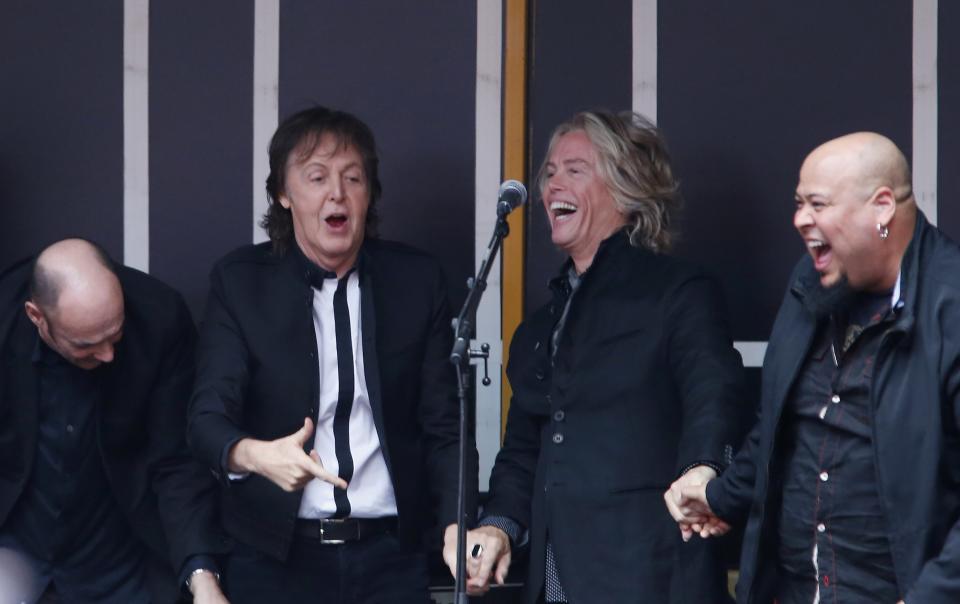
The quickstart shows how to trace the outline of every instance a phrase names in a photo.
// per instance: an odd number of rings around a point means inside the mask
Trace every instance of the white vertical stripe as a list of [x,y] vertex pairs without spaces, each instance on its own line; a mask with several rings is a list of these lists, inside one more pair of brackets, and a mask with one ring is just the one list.
[[734,346],[742,356],[744,366],[750,368],[758,368],[762,367],[764,357],[767,347],[767,342],[763,341],[735,341]]
[[933,225],[937,223],[937,161],[938,133],[938,88],[937,65],[938,29],[938,0],[914,0],[913,5],[913,152],[912,163],[914,195],[919,206]]
[[632,109],[646,116],[656,124],[657,118],[657,45],[658,39],[657,0],[632,0]]
[[815,571],[816,586],[813,602],[812,604],[820,604],[820,578],[819,571],[818,548],[818,544],[815,543],[812,554],[812,560]]
[[149,271],[149,82],[148,74],[149,58],[149,0],[124,0],[123,61],[123,109],[124,151],[123,170],[124,186],[123,209],[123,263],[144,271]]
[[255,0],[254,9],[253,105],[252,194],[252,237],[254,243],[266,241],[268,235],[257,225],[269,206],[264,184],[269,173],[268,153],[269,142],[278,124],[279,36],[279,21],[280,7],[279,0]]
[[[496,201],[502,169],[501,162],[502,99],[502,2],[479,0],[477,4],[477,33],[475,179],[475,258],[480,262],[492,234],[496,220]],[[501,255],[490,271],[485,292],[477,314],[477,342],[490,343],[489,373],[492,383],[487,387],[478,383],[476,388],[476,432],[480,463],[480,490],[487,490],[494,459],[500,447],[502,338],[501,333]],[[478,373],[478,382],[482,374],[482,366]]]

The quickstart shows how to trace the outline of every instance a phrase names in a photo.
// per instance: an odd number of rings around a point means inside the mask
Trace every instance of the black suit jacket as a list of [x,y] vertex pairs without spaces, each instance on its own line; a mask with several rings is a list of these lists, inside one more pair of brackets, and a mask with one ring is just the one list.
[[[185,443],[186,410],[192,383],[196,331],[183,300],[177,292],[148,275],[120,265],[116,269],[124,292],[125,316],[123,339],[115,346],[115,361],[96,370],[104,372],[105,393],[96,413],[97,441],[101,458],[113,494],[137,536],[178,572],[188,556],[199,554],[218,554],[224,549],[216,518],[215,481],[190,455]],[[26,259],[0,275],[0,345],[3,349],[0,370],[0,527],[5,523],[22,492],[33,467],[38,435],[38,374],[31,358],[39,334],[24,312],[31,262]]]
[[[358,263],[361,295],[361,332],[367,387],[376,427],[395,492],[399,518],[398,536],[409,546],[418,543],[435,510],[442,524],[456,522],[456,491],[458,476],[458,415],[453,368],[448,359],[452,344],[450,316],[440,264],[425,254],[396,243],[368,240],[362,247]],[[218,473],[221,469],[221,457],[227,443],[243,437],[270,440],[289,435],[301,428],[305,417],[316,419],[319,385],[316,337],[312,317],[312,292],[299,256],[292,250],[281,256],[273,253],[269,243],[241,248],[220,260],[211,273],[211,290],[201,331],[197,382],[190,408],[189,439],[194,450]],[[222,491],[223,521],[228,533],[278,559],[287,558],[302,491],[287,493],[261,476],[253,475],[248,480],[225,484]],[[477,460],[475,445],[469,443],[469,510],[475,509]]]
[[493,469],[487,514],[511,517],[530,529],[530,568],[525,602],[532,602],[543,585],[547,534],[553,543],[564,589],[571,602],[695,602],[699,604],[725,601],[725,574],[712,544],[697,540],[684,544],[664,505],[663,493],[684,468],[702,461],[722,465],[738,435],[737,424],[742,397],[742,365],[728,334],[718,287],[700,271],[676,259],[629,246],[626,235],[619,233],[604,242],[572,300],[553,364],[550,359],[551,335],[564,307],[561,299],[535,312],[520,325],[513,339],[507,372],[513,391],[504,444]]

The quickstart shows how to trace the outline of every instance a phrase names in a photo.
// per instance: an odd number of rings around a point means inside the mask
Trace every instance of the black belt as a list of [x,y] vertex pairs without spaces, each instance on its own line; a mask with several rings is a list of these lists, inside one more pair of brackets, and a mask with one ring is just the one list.
[[338,544],[365,539],[371,536],[396,531],[397,517],[372,518],[314,519],[297,519],[294,530],[296,536],[318,541],[327,544]]

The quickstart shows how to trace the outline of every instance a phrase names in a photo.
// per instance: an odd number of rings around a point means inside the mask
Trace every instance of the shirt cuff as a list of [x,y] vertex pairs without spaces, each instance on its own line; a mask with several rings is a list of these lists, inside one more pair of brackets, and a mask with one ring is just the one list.
[[250,473],[246,472],[237,473],[229,471],[229,463],[228,461],[230,449],[242,439],[240,438],[236,438],[227,442],[221,453],[220,460],[221,476],[226,476],[228,482],[234,482],[241,481],[249,477]]
[[685,474],[692,469],[698,466],[706,466],[716,471],[717,474],[720,475],[723,469],[720,465],[716,463],[711,461],[696,461],[691,463],[684,467],[680,473],[680,477]]
[[512,547],[525,545],[528,540],[527,532],[517,521],[505,516],[492,515],[484,518],[478,522],[478,526],[491,526],[499,529],[506,533],[510,541]]

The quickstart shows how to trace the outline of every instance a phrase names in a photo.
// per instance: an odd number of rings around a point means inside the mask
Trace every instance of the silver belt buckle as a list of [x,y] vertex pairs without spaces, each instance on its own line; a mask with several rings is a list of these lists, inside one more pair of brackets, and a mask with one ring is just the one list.
[[[320,531],[320,542],[323,544],[342,544],[346,543],[346,540],[338,539],[327,539],[325,536],[325,525],[328,523],[344,523],[347,519],[337,519],[329,518],[327,519],[320,519],[319,523]],[[359,537],[359,525],[357,525],[358,539]]]

